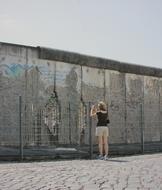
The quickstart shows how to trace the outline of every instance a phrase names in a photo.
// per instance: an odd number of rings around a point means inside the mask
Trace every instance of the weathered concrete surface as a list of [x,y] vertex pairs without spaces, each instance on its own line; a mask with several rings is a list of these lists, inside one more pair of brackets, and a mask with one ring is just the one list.
[[159,79],[155,77],[151,77],[145,76],[144,79],[144,92],[145,90],[144,97],[144,108],[143,114],[144,120],[145,138],[146,141],[159,141],[160,139],[160,129],[162,126],[160,120],[161,116],[160,107],[160,96],[161,96],[159,88]]
[[126,80],[125,78],[126,84],[126,93],[125,97],[126,101],[126,124],[126,138],[128,143],[140,143],[141,141],[141,115],[142,113],[141,106],[143,103],[144,94],[143,83],[143,79],[144,77],[142,76],[130,74],[126,74]]
[[120,73],[116,71],[106,71],[106,97],[108,97],[109,112],[110,122],[109,127],[110,125],[111,131],[110,138],[110,142],[115,143],[125,143],[126,141],[126,127],[125,129],[126,123],[125,125],[126,121],[125,115],[126,113],[125,105],[126,107],[125,96],[125,92],[126,94],[125,87],[125,73]]
[[107,59],[91,56],[84,55],[77,53],[69,52],[53,49],[48,48],[38,47],[39,53],[39,58],[41,59],[45,59],[61,61],[78,65],[80,65],[92,67],[103,69],[114,70],[125,73],[132,73],[136,74],[141,75],[153,76],[162,77],[162,69],[153,68],[139,65],[130,64],[117,61],[113,60]]
[[162,164],[161,160],[162,158],[162,154],[155,154],[153,155],[149,155],[126,157],[110,158],[110,161],[96,160],[84,160],[62,161],[41,162],[25,163],[0,163],[0,190],[40,190],[109,190],[113,189],[118,190],[162,190]]

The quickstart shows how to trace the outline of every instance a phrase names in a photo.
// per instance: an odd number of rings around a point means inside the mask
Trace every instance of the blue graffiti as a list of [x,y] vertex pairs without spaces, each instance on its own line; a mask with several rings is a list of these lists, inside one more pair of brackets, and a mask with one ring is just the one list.
[[11,64],[4,64],[0,65],[0,73],[5,76],[14,77],[21,76],[19,75],[24,74],[25,71],[28,70],[32,69],[33,67],[32,65],[28,65],[26,64],[22,65],[22,64],[13,63]]

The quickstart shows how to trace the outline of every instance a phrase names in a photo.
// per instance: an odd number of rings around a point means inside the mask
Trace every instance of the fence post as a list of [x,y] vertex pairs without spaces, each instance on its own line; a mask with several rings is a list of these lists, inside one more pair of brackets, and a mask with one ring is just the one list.
[[[90,150],[89,148],[90,155],[90,159],[92,159],[93,155],[93,148],[92,135],[92,119],[93,118],[89,117],[89,140]],[[89,102],[89,113],[87,114],[90,114],[91,106],[91,102]]]
[[21,121],[22,112],[21,107],[22,109],[22,98],[23,97],[19,96],[19,140],[20,146],[19,144],[20,154],[20,160],[23,160],[23,144],[22,129],[22,119]]
[[71,144],[72,143],[71,134],[71,106],[69,101],[68,110],[69,122],[68,126],[69,124],[69,143]]
[[144,132],[143,119],[143,106],[141,102],[140,107],[140,116],[141,118],[140,119],[141,123],[140,121],[141,127],[140,126],[141,131],[141,152],[144,153]]

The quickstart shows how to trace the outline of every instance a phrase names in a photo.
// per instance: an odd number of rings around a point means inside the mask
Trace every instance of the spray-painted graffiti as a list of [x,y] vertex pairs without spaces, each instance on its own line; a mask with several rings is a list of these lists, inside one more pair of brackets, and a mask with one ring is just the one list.
[[56,80],[56,82],[58,86],[60,86],[65,87],[66,85],[65,81],[67,76],[70,72],[72,69],[72,67],[68,65],[68,66],[64,63],[51,63],[51,64],[47,62],[47,64],[44,64],[44,62],[42,63],[37,64],[37,66],[41,74],[41,77],[43,81],[44,81],[46,86],[52,85],[54,81],[54,77]]
[[[0,64],[0,73],[2,76],[9,77],[18,77],[24,75],[25,72],[30,72],[32,69],[37,68],[36,70],[39,72],[40,76],[44,82],[48,86],[53,84],[54,78],[55,77],[56,77],[57,85],[61,86],[65,86],[66,85],[65,82],[66,77],[69,73],[70,72],[70,68],[66,68],[62,69],[62,68],[55,71],[48,66],[44,64],[30,64],[10,63],[3,63],[5,64]],[[57,76],[54,76],[55,75]]]
[[24,74],[25,71],[27,70],[31,70],[33,67],[33,65],[28,65],[26,64],[22,65],[24,64],[13,63],[9,63],[7,64],[1,64],[0,67],[0,73],[2,76],[11,77],[16,77],[21,75]]

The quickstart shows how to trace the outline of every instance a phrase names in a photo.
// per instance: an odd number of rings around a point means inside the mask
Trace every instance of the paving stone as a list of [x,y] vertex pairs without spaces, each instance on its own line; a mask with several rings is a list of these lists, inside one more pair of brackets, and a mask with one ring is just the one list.
[[41,162],[19,163],[8,163],[0,162],[0,190],[64,190],[109,190],[113,189],[118,190],[126,189],[131,190],[136,189],[143,190],[147,189],[154,190],[162,190],[162,154],[154,154],[152,155],[147,155],[124,157],[112,158],[111,161],[91,160],[82,160],[60,161]]

